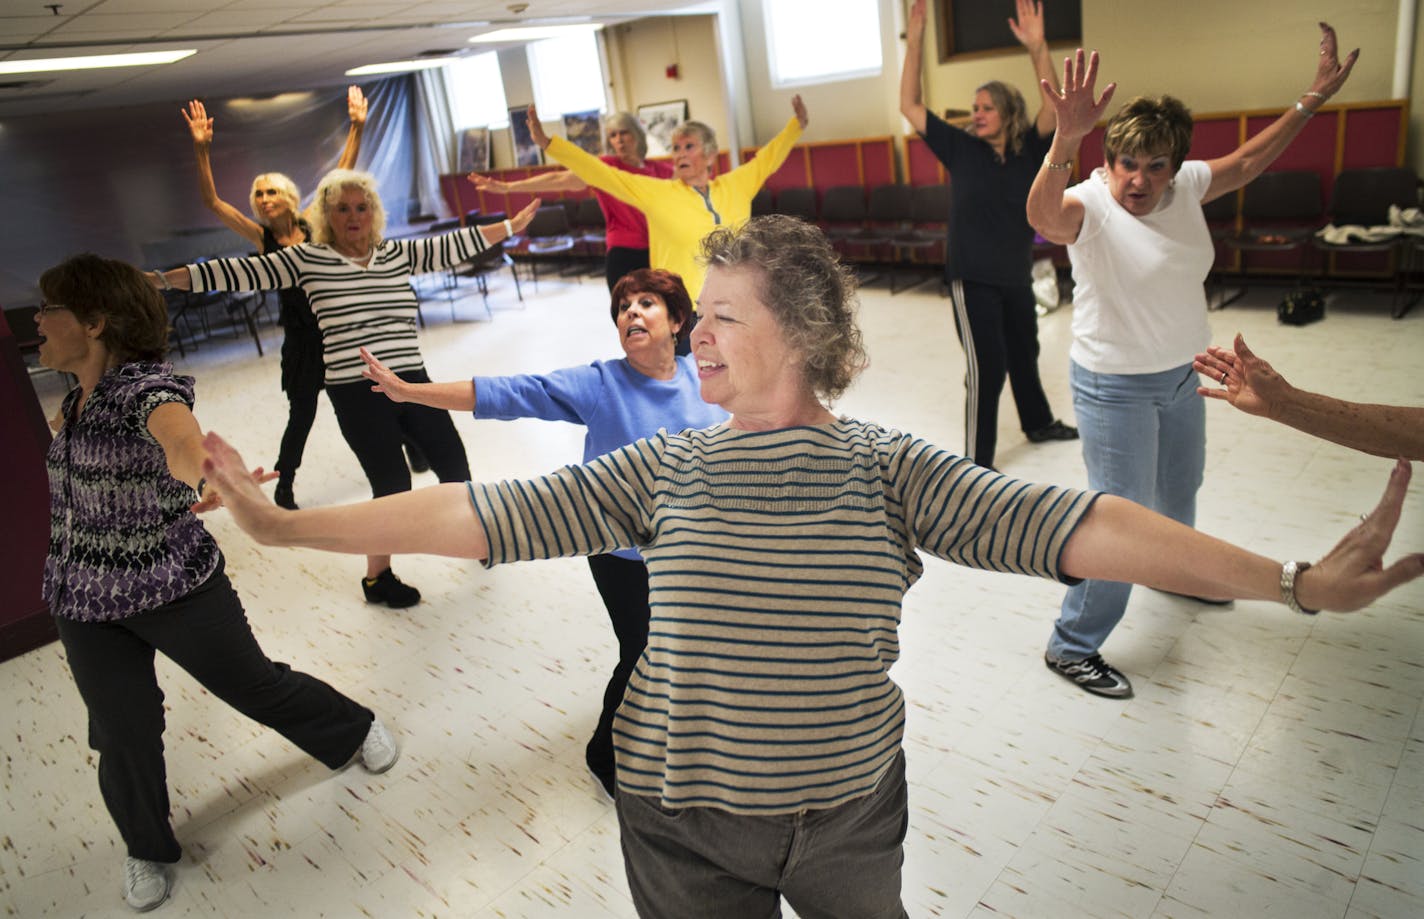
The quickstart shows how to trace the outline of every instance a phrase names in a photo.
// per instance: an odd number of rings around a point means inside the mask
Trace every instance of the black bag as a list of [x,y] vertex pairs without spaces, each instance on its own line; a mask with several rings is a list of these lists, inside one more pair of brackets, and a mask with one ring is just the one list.
[[1325,312],[1324,297],[1318,289],[1312,286],[1302,286],[1287,295],[1278,305],[1277,310],[1278,318],[1281,323],[1302,326],[1323,319]]

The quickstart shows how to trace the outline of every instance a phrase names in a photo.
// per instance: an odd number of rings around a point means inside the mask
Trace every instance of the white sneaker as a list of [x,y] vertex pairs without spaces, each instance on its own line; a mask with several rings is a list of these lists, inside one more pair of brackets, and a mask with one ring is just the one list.
[[372,723],[367,735],[359,751],[359,758],[364,769],[373,774],[380,774],[390,769],[399,757],[399,748],[393,736],[380,720],[376,719]]
[[168,898],[172,884],[168,866],[164,864],[131,857],[127,857],[125,863],[124,898],[128,905],[136,911],[148,911],[156,908]]

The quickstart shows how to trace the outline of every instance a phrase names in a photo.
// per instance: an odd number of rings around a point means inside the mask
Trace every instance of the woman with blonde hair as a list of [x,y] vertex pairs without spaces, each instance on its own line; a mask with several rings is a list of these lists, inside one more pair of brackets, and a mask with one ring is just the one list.
[[[1023,96],[1015,88],[995,80],[975,90],[970,132],[957,130],[929,111],[922,100],[920,71],[926,19],[925,0],[916,0],[911,9],[907,31],[907,52],[901,78],[901,111],[950,174],[951,207],[947,219],[945,278],[951,295],[955,325],[966,355],[965,455],[986,467],[996,464],[998,408],[1006,377],[1010,384],[1022,429],[1030,443],[1076,439],[1077,431],[1054,417],[1039,376],[1036,302],[1031,277],[1034,234],[1023,212],[1030,187],[1056,128],[1056,110],[1044,103],[1031,121]],[[1008,21],[1016,37],[1028,51],[1038,76],[1052,83],[1053,70],[1046,44],[1042,6],[1033,0],[1018,0],[1016,18]]]
[[[605,218],[606,279],[610,292],[620,279],[630,272],[650,267],[647,221],[642,212],[597,187],[593,191]],[[672,168],[668,163],[648,161],[646,132],[636,117],[628,112],[617,112],[603,118],[605,155],[598,159],[611,168],[634,174],[666,179],[672,177]],[[495,193],[524,192],[580,192],[590,187],[585,181],[568,169],[543,173],[521,180],[507,182],[471,173],[466,178],[480,190]]]
[[[200,189],[204,204],[228,227],[264,254],[312,240],[312,230],[301,210],[299,189],[289,177],[279,172],[260,173],[253,179],[249,199],[252,214],[250,218],[218,195],[211,165],[210,150],[214,135],[214,121],[201,101],[192,100],[182,113],[192,136]],[[280,506],[295,510],[294,479],[316,416],[318,395],[323,387],[323,374],[321,333],[304,292],[295,287],[278,290],[279,321],[285,333],[281,347],[281,385],[289,404],[288,418],[274,468],[279,474],[273,500]],[[350,128],[337,168],[351,169],[356,163],[369,106],[359,86],[351,85],[347,97]]]
[[[385,213],[372,175],[338,168],[324,176],[314,197],[312,240],[257,257],[213,260],[149,275],[154,286],[203,291],[252,291],[299,286],[308,298],[322,334],[325,386],[343,436],[358,459],[376,497],[410,490],[412,478],[400,445],[407,437],[424,453],[440,482],[465,481],[471,476],[463,444],[447,412],[415,404],[399,404],[371,391],[363,378],[363,346],[408,382],[429,383],[416,334],[417,299],[410,282],[411,275],[445,269],[471,258],[526,227],[539,205],[537,199],[515,216],[496,224],[461,229],[435,237],[407,240],[384,240]],[[389,553],[369,555],[362,587],[366,600],[401,609],[420,601],[420,592],[395,577]]]

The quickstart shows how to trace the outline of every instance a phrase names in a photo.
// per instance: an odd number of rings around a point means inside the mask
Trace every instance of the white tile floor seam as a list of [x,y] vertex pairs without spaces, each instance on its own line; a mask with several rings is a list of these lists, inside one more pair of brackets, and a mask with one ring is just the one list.
[[[1424,585],[1414,584],[1353,616],[1295,617],[1277,604],[1244,601],[1222,610],[1139,589],[1103,655],[1131,675],[1138,694],[1126,703],[1087,697],[1048,671],[1041,656],[1063,589],[1048,582],[976,572],[932,560],[906,600],[895,677],[906,692],[910,818],[904,873],[905,906],[912,917],[1255,917],[1362,919],[1424,914]],[[158,668],[168,703],[167,755],[175,825],[185,849],[173,898],[157,915],[632,917],[612,808],[594,789],[581,760],[617,648],[582,560],[491,569],[440,558],[400,557],[395,570],[425,593],[424,604],[399,613],[365,605],[357,588],[359,559],[254,546],[221,512],[208,519],[259,639],[270,656],[317,675],[377,711],[403,743],[402,761],[382,777],[351,767],[332,775],[277,736],[227,709],[166,661]],[[0,911],[7,915],[127,916],[118,890],[123,849],[101,803],[78,696],[57,644],[1,664]],[[1207,472],[1198,503],[1201,529],[1275,558],[1319,558],[1379,497],[1390,465],[1208,402]],[[1358,400],[1424,405],[1424,308],[1391,322],[1386,296],[1334,293],[1326,321],[1303,329],[1278,326],[1272,310],[1282,291],[1260,288],[1210,320],[1218,343],[1237,330],[1294,382]],[[550,370],[616,353],[602,279],[544,280],[517,310],[508,278],[492,277],[490,322],[477,297],[428,301],[422,347],[433,379]],[[891,297],[879,281],[863,294],[862,321],[873,364],[836,410],[912,431],[953,450],[962,444],[964,362],[947,304],[930,285]],[[286,416],[277,378],[279,329],[265,328],[263,359],[244,335],[207,341],[178,365],[197,378],[197,416],[204,427],[231,436],[252,462],[270,463]],[[536,474],[579,457],[583,433],[572,425],[482,422],[456,417],[477,480]],[[369,494],[324,398],[296,487],[297,501],[319,506]],[[1082,486],[1087,480],[1076,443],[1027,444],[1006,386],[999,417],[999,466],[1012,475]],[[1072,423],[1066,371],[1071,307],[1042,318],[1040,369],[1052,407]],[[1412,484],[1390,559],[1424,548],[1424,479]],[[49,377],[40,379],[51,412],[58,396]]]

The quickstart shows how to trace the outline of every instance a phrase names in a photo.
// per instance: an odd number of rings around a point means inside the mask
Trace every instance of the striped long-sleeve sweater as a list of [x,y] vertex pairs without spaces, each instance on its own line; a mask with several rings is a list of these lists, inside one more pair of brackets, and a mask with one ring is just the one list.
[[739,813],[774,813],[830,807],[870,792],[900,749],[905,721],[903,695],[888,673],[899,653],[897,632],[903,596],[924,570],[917,549],[971,567],[1062,579],[1057,563],[1065,543],[1095,494],[1006,478],[911,436],[844,418],[828,425],[756,433],[721,427],[650,438],[536,480],[470,486],[471,499],[489,537],[489,564],[641,547],[649,570],[652,619],[648,640],[614,724],[620,790],[659,798],[669,807],[712,806]]
[[305,292],[322,332],[326,384],[360,382],[363,363],[357,350],[364,345],[394,371],[424,369],[416,334],[416,296],[410,283],[411,275],[444,269],[474,257],[488,247],[478,228],[468,227],[435,237],[415,240],[386,240],[375,247],[368,266],[360,266],[325,245],[304,243],[261,256],[212,260],[187,266],[194,291],[224,291],[272,290],[297,286]]

